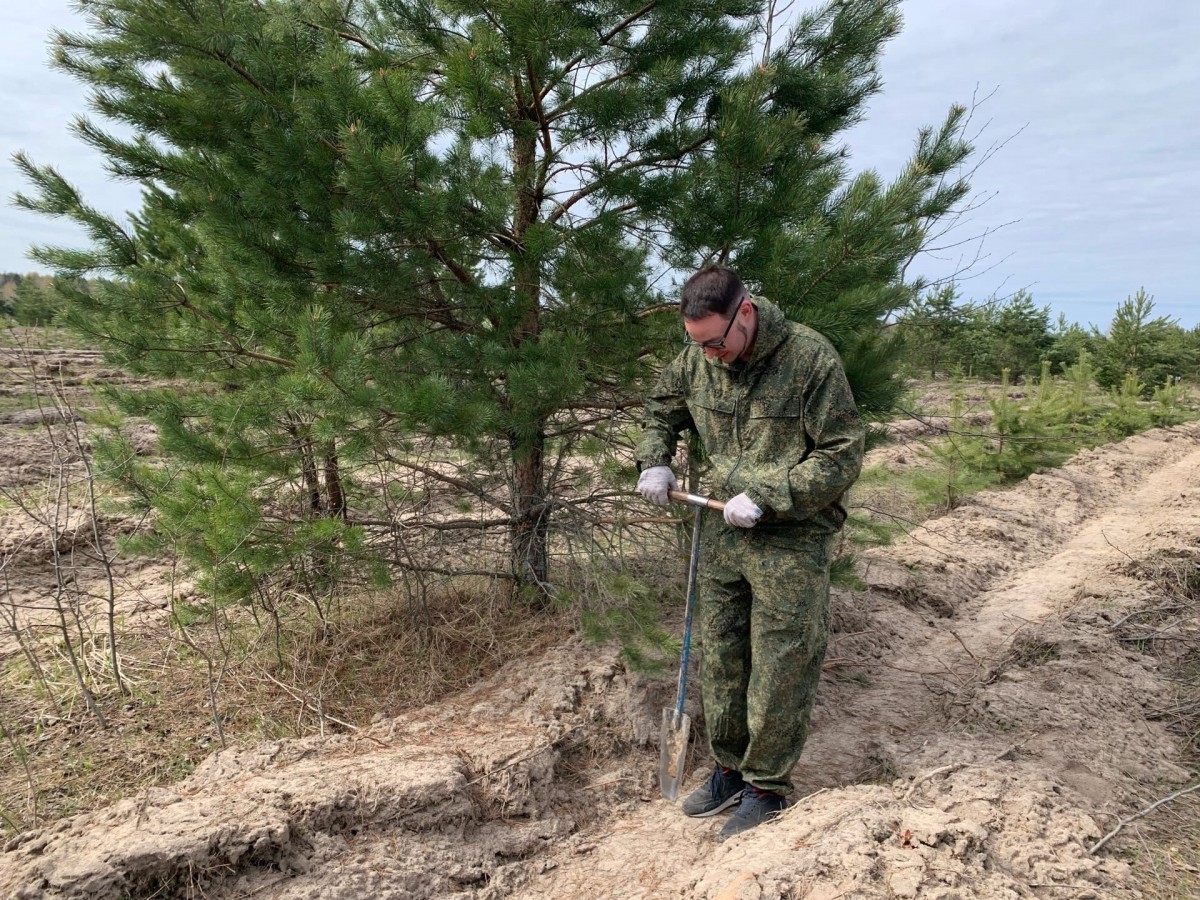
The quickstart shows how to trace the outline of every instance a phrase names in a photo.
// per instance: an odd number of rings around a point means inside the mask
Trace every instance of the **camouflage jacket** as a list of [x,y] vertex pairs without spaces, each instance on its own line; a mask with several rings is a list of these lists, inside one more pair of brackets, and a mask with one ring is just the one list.
[[846,515],[840,499],[861,471],[865,432],[838,354],[825,338],[808,327],[788,321],[776,305],[756,296],[752,300],[758,310],[758,329],[752,356],[747,362],[731,365],[706,358],[701,347],[689,346],[667,366],[646,399],[642,435],[635,454],[641,468],[671,463],[680,431],[691,429],[699,436],[712,468],[705,481],[713,495],[724,500],[744,491],[766,513],[760,527],[774,528],[800,525],[831,533],[841,528]]

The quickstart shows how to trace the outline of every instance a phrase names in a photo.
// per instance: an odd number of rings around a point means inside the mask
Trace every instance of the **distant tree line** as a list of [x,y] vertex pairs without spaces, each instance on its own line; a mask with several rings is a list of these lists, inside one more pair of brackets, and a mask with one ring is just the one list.
[[1014,380],[1039,373],[1043,361],[1049,361],[1051,374],[1061,374],[1086,352],[1095,369],[1097,382],[1104,388],[1119,387],[1127,374],[1135,374],[1146,391],[1181,378],[1194,379],[1200,371],[1200,325],[1187,330],[1167,316],[1154,315],[1154,298],[1143,289],[1119,304],[1106,330],[1069,323],[1061,313],[1052,324],[1049,306],[1037,306],[1029,292],[1020,291],[1008,298],[978,302],[961,300],[957,285],[948,285],[914,298],[898,319],[893,334],[903,347],[904,366],[908,374],[931,376],[958,374],[982,378],[999,378],[1006,368]]
[[[54,277],[35,273],[22,274],[7,272],[0,274],[0,325],[6,320],[20,325],[33,326],[51,325],[65,307],[65,297],[55,288]],[[85,279],[77,279],[71,287],[90,294],[95,282]]]
[[[1061,374],[1086,351],[1095,367],[1098,384],[1109,389],[1120,385],[1126,374],[1135,374],[1148,390],[1181,378],[1194,379],[1200,374],[1200,325],[1185,329],[1169,316],[1154,316],[1154,298],[1142,289],[1118,305],[1107,329],[1086,328],[1060,314],[1052,323],[1049,305],[1039,307],[1024,289],[1009,297],[978,302],[961,299],[956,285],[950,284],[914,298],[902,312],[892,333],[903,348],[901,357],[906,374],[914,376],[962,375],[981,378],[999,378],[1006,368],[1013,380],[1038,373],[1043,361],[1049,361],[1051,374]],[[0,273],[0,317],[27,326],[50,325],[66,304],[51,275]],[[80,279],[72,286],[90,295],[96,285],[92,280]]]

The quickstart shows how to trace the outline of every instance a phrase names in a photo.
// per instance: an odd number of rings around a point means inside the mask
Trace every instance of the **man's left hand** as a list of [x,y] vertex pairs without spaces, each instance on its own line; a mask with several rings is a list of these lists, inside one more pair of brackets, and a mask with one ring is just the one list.
[[727,524],[737,527],[750,528],[754,526],[763,514],[763,510],[745,493],[740,493],[726,502],[724,510],[724,519]]

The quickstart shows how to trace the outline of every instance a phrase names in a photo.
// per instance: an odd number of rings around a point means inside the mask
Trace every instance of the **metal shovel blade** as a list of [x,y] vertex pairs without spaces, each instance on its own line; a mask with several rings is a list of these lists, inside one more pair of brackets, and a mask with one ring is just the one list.
[[660,738],[660,760],[659,775],[660,789],[663,796],[670,801],[677,799],[680,785],[683,779],[689,743],[690,725],[690,717],[685,713],[680,713],[674,708],[663,708]]

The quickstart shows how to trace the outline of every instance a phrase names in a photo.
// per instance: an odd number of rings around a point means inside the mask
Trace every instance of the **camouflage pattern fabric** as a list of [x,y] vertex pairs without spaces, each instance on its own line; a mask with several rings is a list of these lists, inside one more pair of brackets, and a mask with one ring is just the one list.
[[714,515],[705,518],[696,622],[703,650],[702,689],[711,750],[718,763],[738,770],[751,785],[785,794],[792,790],[790,771],[802,752],[828,638],[829,622],[828,574],[832,542],[847,517],[841,499],[861,470],[865,432],[838,354],[827,340],[812,329],[788,321],[776,305],[754,296],[759,328],[750,360],[728,365],[691,345],[667,366],[646,400],[643,430],[635,455],[641,467],[671,464],[680,432],[691,429],[700,436],[709,464],[703,491],[723,500],[745,491],[765,512],[754,529],[733,528]]
[[698,585],[696,619],[702,650],[702,696],[709,743],[716,762],[739,771],[748,784],[787,796],[793,789],[790,773],[800,757],[807,738],[810,717],[829,637],[829,564],[835,536],[797,532],[785,541],[780,536],[725,525],[719,517],[709,516],[701,540],[703,564]]
[[707,360],[701,347],[689,346],[666,367],[646,400],[642,435],[635,454],[642,467],[671,464],[681,430],[692,429],[699,435],[712,470],[705,479],[710,494],[726,499],[744,491],[765,513],[759,528],[804,526],[823,533],[835,533],[846,519],[841,497],[860,472],[865,431],[838,355],[826,339],[813,330],[785,319],[778,306],[755,296],[759,322],[754,350],[748,363],[728,365],[716,359]]

